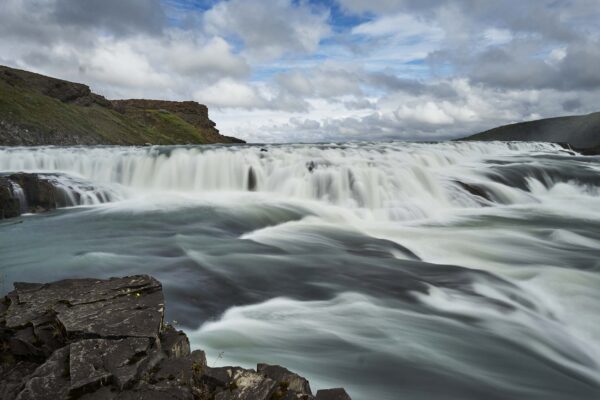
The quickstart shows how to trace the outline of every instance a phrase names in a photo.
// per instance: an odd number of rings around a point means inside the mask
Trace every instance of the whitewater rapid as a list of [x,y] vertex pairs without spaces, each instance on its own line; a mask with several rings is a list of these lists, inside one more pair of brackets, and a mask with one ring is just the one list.
[[306,375],[318,387],[345,386],[355,399],[599,399],[600,395],[600,158],[580,156],[549,143],[459,142],[433,143],[374,143],[149,147],[70,147],[0,148],[0,174],[31,171],[51,177],[79,205],[0,224],[0,269],[3,293],[16,281],[45,281],[71,277],[151,273],[163,282],[167,299],[167,317],[185,329],[196,347],[207,350],[209,365],[241,364],[247,367],[269,359]]

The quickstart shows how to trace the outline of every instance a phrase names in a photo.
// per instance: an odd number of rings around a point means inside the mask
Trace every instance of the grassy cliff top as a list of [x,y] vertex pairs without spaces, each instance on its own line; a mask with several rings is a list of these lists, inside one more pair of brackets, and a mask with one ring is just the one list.
[[98,144],[139,145],[148,144],[188,144],[233,143],[242,142],[237,139],[221,135],[209,118],[206,106],[193,102],[175,102],[155,100],[126,100],[110,101],[99,95],[92,93],[88,86],[44,76],[26,71],[0,66],[0,145],[65,145]]

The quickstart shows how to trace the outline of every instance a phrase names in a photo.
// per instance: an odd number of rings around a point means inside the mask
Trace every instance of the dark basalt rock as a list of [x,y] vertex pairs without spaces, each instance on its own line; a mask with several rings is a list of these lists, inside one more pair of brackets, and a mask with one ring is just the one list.
[[475,184],[467,183],[459,181],[455,181],[460,187],[469,193],[480,198],[490,201],[492,201],[490,195],[486,192],[484,188]]
[[104,190],[99,190],[87,183],[74,180],[59,181],[58,176],[32,173],[16,173],[0,177],[0,219],[17,217],[23,213],[40,213],[64,207],[84,204],[84,196],[91,194],[102,201],[109,201],[111,194]]
[[251,166],[248,170],[248,181],[247,188],[248,186],[248,191],[255,191],[257,186],[257,179],[256,174],[253,168]]
[[258,372],[277,382],[288,390],[303,394],[312,394],[308,380],[292,372],[285,368],[278,365],[258,364],[257,369]]
[[281,366],[258,363],[257,371],[234,367],[211,368],[207,366],[205,354],[199,350],[190,352],[189,340],[184,333],[163,322],[164,304],[161,284],[152,277],[141,275],[107,280],[85,279],[64,280],[47,284],[15,283],[15,289],[0,302],[0,398],[7,400],[42,399],[150,399],[281,400],[350,399],[342,388],[318,392],[316,398],[312,394],[307,380]]
[[6,176],[0,178],[0,219],[17,217],[23,212],[28,212],[35,213],[47,211],[66,206],[71,204],[66,193],[48,178],[36,174],[24,173],[19,173]]
[[29,212],[41,212],[51,210],[69,205],[69,201],[65,193],[61,190],[47,178],[45,178],[37,174],[25,173],[19,173],[8,176],[8,179],[22,189],[24,193],[26,201],[25,205]]
[[318,390],[316,397],[316,400],[351,400],[350,396],[346,392],[343,388],[336,388],[332,389]]
[[0,177],[0,219],[18,217],[21,213],[21,205],[13,184],[11,181],[4,177]]

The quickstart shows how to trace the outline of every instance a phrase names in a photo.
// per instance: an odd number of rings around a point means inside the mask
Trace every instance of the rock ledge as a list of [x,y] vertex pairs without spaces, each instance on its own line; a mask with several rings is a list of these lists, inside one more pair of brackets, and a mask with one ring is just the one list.
[[199,350],[191,352],[187,336],[164,322],[164,300],[161,283],[149,276],[140,275],[106,280],[88,279],[64,280],[48,284],[26,283],[15,283],[15,289],[0,302],[0,398],[7,400],[44,399],[184,399],[247,400],[350,400],[344,389],[321,390],[313,397],[308,381],[283,367],[259,363],[256,370],[233,367],[212,368],[207,365],[204,352]]

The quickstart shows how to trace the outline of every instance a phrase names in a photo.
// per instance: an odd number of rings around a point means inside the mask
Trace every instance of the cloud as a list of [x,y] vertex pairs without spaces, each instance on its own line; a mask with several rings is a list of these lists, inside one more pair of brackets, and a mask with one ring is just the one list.
[[126,34],[144,32],[155,34],[160,33],[166,25],[166,16],[159,0],[56,0],[52,0],[53,8],[48,17],[63,25],[73,25],[83,27],[87,29],[92,28],[103,29],[115,34]]
[[420,40],[427,40],[436,39],[444,33],[438,27],[434,26],[422,19],[409,14],[400,13],[393,15],[385,15],[364,23],[358,25],[352,29],[352,33],[374,37],[396,36],[405,41],[410,41],[416,38]]
[[307,2],[294,2],[290,0],[275,0],[267,2],[260,0],[229,0],[217,4],[203,16],[207,32],[218,35],[233,35],[244,43],[246,52],[253,56],[265,59],[277,58],[282,55],[296,52],[305,53],[313,52],[317,49],[320,42],[330,31],[327,22],[329,15],[328,10],[312,6]]
[[320,67],[312,69],[294,70],[277,75],[276,78],[277,82],[283,90],[296,96],[327,98],[349,95],[363,95],[360,85],[360,79],[355,72],[339,68]]
[[600,42],[590,42],[583,44],[574,44],[564,47],[559,47],[539,53],[533,53],[537,47],[530,42],[520,41],[501,47],[493,47],[475,55],[473,60],[461,60],[454,60],[455,65],[462,65],[466,72],[474,81],[501,88],[551,88],[563,90],[594,90],[600,88],[600,74],[595,66],[600,64]]
[[141,97],[180,100],[196,99],[209,105],[212,114],[222,132],[257,141],[313,141],[398,138],[430,140],[461,136],[502,124],[539,117],[600,110],[600,74],[596,71],[600,61],[600,11],[596,0],[554,0],[490,2],[471,0],[336,0],[337,6],[318,0],[212,0],[205,2],[186,0],[3,0],[0,9],[0,63],[91,85],[92,89],[110,98]]
[[267,108],[268,100],[261,95],[257,89],[247,84],[233,80],[229,78],[225,78],[208,87],[199,90],[194,93],[194,99],[202,103],[217,107],[236,107],[252,109],[253,108]]

